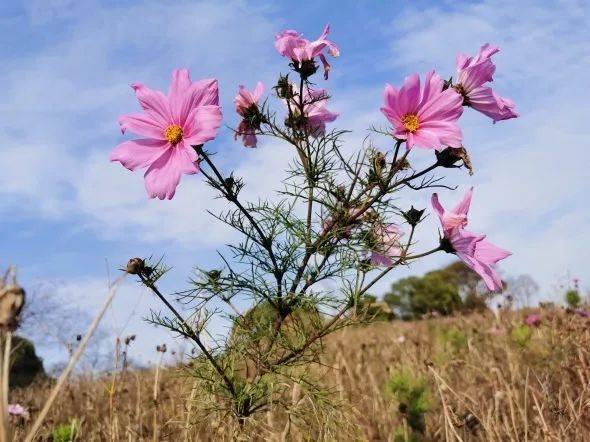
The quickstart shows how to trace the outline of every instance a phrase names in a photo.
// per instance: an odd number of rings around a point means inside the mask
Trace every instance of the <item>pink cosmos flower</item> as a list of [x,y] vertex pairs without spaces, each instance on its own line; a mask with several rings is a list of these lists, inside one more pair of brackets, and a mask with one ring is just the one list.
[[146,190],[150,198],[172,199],[182,174],[194,174],[198,172],[197,154],[191,146],[200,145],[215,138],[221,123],[221,111],[219,106],[217,80],[209,79],[191,82],[188,69],[173,70],[171,86],[167,95],[138,83],[131,85],[144,112],[121,116],[119,122],[122,132],[128,130],[146,138],[127,141],[120,144],[110,153],[110,161],[119,161],[123,166],[132,171],[147,167],[144,177]]
[[439,215],[443,229],[444,240],[442,244],[445,251],[456,254],[462,261],[482,278],[490,291],[500,291],[503,287],[501,278],[493,267],[497,262],[511,255],[511,253],[500,248],[487,241],[485,235],[479,235],[463,230],[467,223],[466,216],[471,198],[472,190],[471,188],[464,197],[461,203],[452,211],[450,215],[446,213],[440,204],[436,192],[432,197],[432,206]]
[[444,232],[449,232],[453,229],[460,228],[464,228],[468,222],[467,216],[472,198],[473,190],[473,186],[466,193],[461,201],[450,211],[445,211],[438,199],[438,195],[434,194],[432,198],[432,204],[440,219]]
[[242,85],[240,85],[238,94],[233,101],[236,105],[236,112],[243,118],[236,130],[235,139],[241,134],[244,146],[249,147],[256,147],[257,139],[255,132],[260,128],[260,123],[259,119],[260,115],[258,103],[265,89],[264,83],[258,82],[253,92],[251,92]]
[[373,232],[375,244],[374,248],[371,253],[371,264],[375,266],[380,266],[391,267],[393,264],[393,258],[401,257],[402,249],[400,238],[405,234],[399,227],[394,224],[380,224],[373,229]]
[[518,114],[515,109],[515,104],[510,100],[496,95],[490,87],[484,85],[488,82],[492,82],[496,67],[490,58],[500,50],[498,47],[486,43],[480,49],[478,53],[475,57],[469,57],[463,54],[457,55],[457,63],[458,79],[455,89],[463,98],[463,103],[493,119],[494,122],[518,117]]
[[415,146],[441,151],[447,146],[457,148],[462,147],[462,134],[457,122],[462,113],[462,99],[452,90],[443,90],[444,81],[433,71],[429,71],[426,76],[424,87],[420,88],[420,76],[416,73],[406,77],[404,84],[399,90],[391,85],[387,84],[384,91],[384,106],[380,109],[394,127],[393,135],[399,139],[406,140],[407,148],[410,149]]
[[582,317],[589,318],[590,316],[590,311],[582,309],[583,308],[579,308],[575,310],[575,313]]
[[27,420],[29,416],[29,412],[26,408],[19,404],[9,404],[7,408],[8,414],[15,417],[21,417]]
[[529,326],[533,326],[538,327],[541,323],[541,315],[537,313],[532,313],[534,314],[530,314],[525,317],[523,322],[527,325]]
[[305,62],[312,62],[312,67],[310,75],[315,72],[315,57],[319,57],[324,67],[324,78],[328,80],[328,74],[331,67],[326,58],[323,52],[327,48],[329,54],[334,57],[339,57],[339,50],[335,43],[327,39],[328,34],[330,29],[329,25],[326,25],[321,36],[316,40],[312,42],[302,37],[302,34],[294,30],[286,30],[276,35],[275,47],[282,56],[289,58],[293,61],[296,70],[300,71]]
[[[324,135],[326,130],[326,123],[335,121],[339,114],[329,111],[326,107],[328,100],[327,92],[323,89],[316,90],[310,89],[306,89],[304,99],[304,103],[305,125],[313,137],[320,137]],[[299,109],[296,103],[297,103],[298,98],[296,97],[291,100],[291,110],[296,117],[299,113]]]

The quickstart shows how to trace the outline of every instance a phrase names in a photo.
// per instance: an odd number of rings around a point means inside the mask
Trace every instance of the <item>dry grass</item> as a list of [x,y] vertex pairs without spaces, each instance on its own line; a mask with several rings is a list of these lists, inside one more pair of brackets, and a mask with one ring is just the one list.
[[[76,419],[79,423],[78,441],[127,441],[150,440],[192,441],[201,440],[393,440],[396,432],[409,435],[408,425],[398,403],[387,391],[388,380],[396,373],[406,369],[417,379],[423,378],[428,384],[430,407],[425,414],[426,430],[420,440],[561,441],[590,441],[590,320],[562,310],[544,310],[542,325],[530,333],[521,328],[523,313],[483,314],[409,322],[380,323],[341,331],[326,341],[326,357],[313,372],[329,392],[326,403],[311,402],[306,395],[306,385],[290,385],[285,402],[255,416],[241,428],[228,417],[217,414],[203,419],[200,392],[181,369],[164,369],[159,371],[158,394],[154,394],[155,371],[129,371],[95,379],[80,378],[71,382],[56,401],[40,434],[49,441],[52,428]],[[34,416],[48,393],[48,385],[12,392],[11,402],[20,402],[30,407]],[[16,440],[26,432],[27,423],[16,423]]]

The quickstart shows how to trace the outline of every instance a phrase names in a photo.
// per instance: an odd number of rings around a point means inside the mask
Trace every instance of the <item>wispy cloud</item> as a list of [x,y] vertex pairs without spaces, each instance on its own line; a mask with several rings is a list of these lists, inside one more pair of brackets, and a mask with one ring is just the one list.
[[[138,108],[128,84],[137,80],[159,89],[167,89],[171,68],[189,66],[195,78],[218,76],[226,125],[236,124],[231,101],[238,83],[252,85],[259,79],[271,86],[277,73],[287,68],[272,47],[272,36],[285,21],[276,22],[276,13],[289,10],[289,5],[242,2],[116,2],[30,1],[1,19],[4,25],[23,33],[9,41],[22,42],[9,52],[0,75],[4,98],[0,101],[0,140],[4,167],[0,177],[0,219],[17,229],[9,238],[8,251],[17,251],[24,242],[32,249],[44,247],[44,224],[50,221],[70,230],[84,231],[84,246],[91,249],[98,244],[117,244],[117,250],[166,250],[180,271],[190,268],[187,258],[212,264],[210,250],[232,239],[230,230],[212,222],[206,211],[224,208],[199,176],[185,177],[173,202],[147,201],[141,177],[107,161],[109,150],[122,139],[115,124],[118,115]],[[590,25],[585,1],[519,2],[487,1],[408,6],[401,9],[379,8],[362,33],[348,35],[350,19],[342,9],[332,21],[335,40],[341,42],[343,58],[336,61],[328,86],[333,97],[331,108],[341,113],[337,126],[356,130],[347,137],[349,149],[359,148],[370,124],[385,124],[378,110],[384,81],[399,83],[407,73],[435,68],[444,76],[453,75],[456,52],[474,53],[482,43],[491,42],[501,45],[495,87],[499,93],[515,99],[522,118],[494,125],[476,112],[467,112],[461,122],[477,173],[472,179],[458,170],[447,173],[449,183],[461,186],[477,185],[470,220],[474,230],[488,233],[491,240],[515,252],[502,266],[507,273],[531,273],[547,291],[564,271],[588,278],[590,215],[587,203],[590,129],[588,125],[590,90],[585,84],[590,64],[586,33]],[[246,150],[233,140],[229,129],[212,145],[222,166],[245,178],[247,198],[272,195],[291,156],[288,148],[272,140],[264,141],[258,150]],[[81,293],[99,292],[97,272],[81,266],[77,280],[92,281],[78,288]],[[417,237],[425,248],[436,242],[436,221],[430,218]],[[397,273],[392,278],[411,272],[424,271],[451,259],[442,255]],[[287,26],[298,28],[309,23],[304,12],[291,11]],[[402,196],[399,204],[417,202],[428,208],[429,194]],[[58,267],[32,258],[25,264],[37,269]],[[415,152],[416,162],[429,161],[426,152]],[[458,193],[442,192],[442,198],[451,202]],[[378,138],[375,143],[386,150],[387,142]],[[375,291],[384,290],[391,280],[384,281]],[[183,273],[174,280],[182,284]]]

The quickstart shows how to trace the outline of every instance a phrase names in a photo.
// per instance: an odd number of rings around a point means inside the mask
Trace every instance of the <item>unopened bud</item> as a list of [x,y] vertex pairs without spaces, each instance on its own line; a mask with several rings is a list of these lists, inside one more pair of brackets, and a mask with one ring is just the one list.
[[293,87],[289,81],[288,76],[280,75],[276,86],[275,87],[276,92],[278,97],[284,99],[290,99],[294,97]]
[[372,159],[375,172],[377,176],[381,176],[382,173],[386,165],[386,159],[384,154],[380,152],[376,152],[373,157],[373,159]]
[[402,213],[403,216],[408,223],[409,224],[414,227],[422,220],[423,213],[425,212],[425,209],[420,210],[416,209],[412,206],[408,211]]
[[443,91],[447,89],[452,86],[453,80],[452,75],[449,79],[444,81],[443,86]]

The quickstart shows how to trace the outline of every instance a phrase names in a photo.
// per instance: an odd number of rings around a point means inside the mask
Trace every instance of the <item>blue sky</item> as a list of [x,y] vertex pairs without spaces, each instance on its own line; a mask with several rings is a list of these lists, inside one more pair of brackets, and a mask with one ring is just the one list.
[[[407,74],[435,68],[444,78],[453,74],[456,52],[474,53],[485,41],[501,45],[494,86],[500,94],[514,99],[522,118],[494,125],[483,115],[468,111],[461,123],[476,172],[472,178],[461,172],[447,173],[448,183],[458,185],[461,192],[472,184],[476,187],[470,222],[474,231],[487,233],[491,240],[515,253],[500,266],[506,275],[528,273],[541,283],[543,298],[559,298],[554,288],[569,273],[588,285],[590,214],[588,196],[590,72],[588,3],[583,1],[378,2],[370,1],[319,2],[219,2],[8,0],[0,5],[1,58],[0,147],[3,169],[0,178],[0,266],[17,263],[23,284],[33,288],[48,281],[55,285],[55,297],[90,314],[97,308],[109,279],[130,256],[164,255],[174,268],[164,286],[181,290],[194,265],[216,266],[215,248],[235,238],[231,232],[213,223],[205,210],[222,208],[199,176],[184,178],[173,202],[148,201],[140,173],[133,174],[107,160],[110,150],[123,139],[116,124],[117,116],[139,109],[129,84],[138,81],[159,89],[167,89],[172,68],[189,67],[194,78],[218,77],[225,124],[232,127],[237,121],[232,104],[238,84],[254,85],[259,79],[271,86],[287,64],[273,49],[274,34],[287,27],[299,30],[311,39],[318,36],[326,22],[332,23],[332,38],[341,48],[341,58],[334,60],[330,81],[321,84],[334,96],[330,108],[341,114],[336,126],[355,130],[346,140],[352,148],[358,147],[370,124],[386,124],[379,111],[384,83],[399,84]],[[246,150],[234,141],[226,128],[210,146],[226,171],[233,169],[247,180],[246,196],[271,196],[290,157],[287,150],[275,142],[263,141],[258,150]],[[136,357],[145,361],[152,357],[154,344],[167,339],[167,332],[155,330],[140,321],[155,303],[130,281],[121,291],[104,327],[119,335],[139,332]],[[395,278],[437,267],[450,259],[442,255],[396,273],[378,288],[383,291]],[[425,247],[436,241],[436,224],[426,224],[418,237]],[[426,207],[429,194],[407,196],[407,201]],[[452,202],[459,195],[443,192],[442,200]],[[51,360],[57,356],[46,348],[43,354]]]

